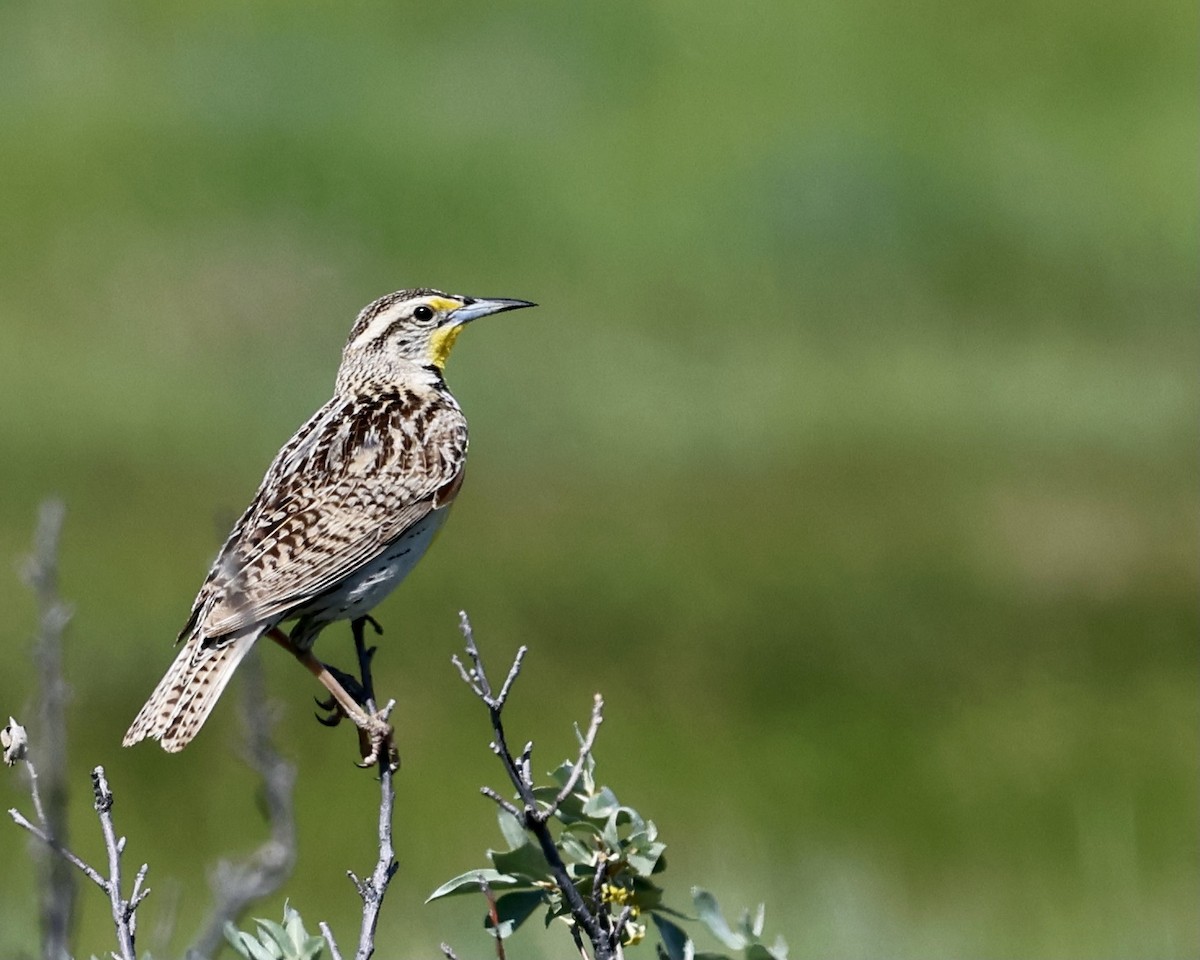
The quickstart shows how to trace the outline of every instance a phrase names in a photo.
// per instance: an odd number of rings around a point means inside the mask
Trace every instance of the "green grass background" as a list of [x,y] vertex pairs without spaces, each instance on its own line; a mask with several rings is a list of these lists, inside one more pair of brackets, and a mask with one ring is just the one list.
[[[405,587],[381,607],[380,686],[400,699],[399,874],[384,916],[380,956],[435,956],[440,939],[482,957],[481,902],[420,905],[437,883],[478,863],[499,835],[478,785],[500,783],[483,716],[448,664],[465,606],[497,671],[520,642],[533,648],[511,712],[513,738],[535,738],[542,770],[562,759],[596,689],[609,700],[598,756],[602,778],[662,827],[676,905],[700,882],[733,907],[762,901],[797,957],[1190,957],[1200,952],[1197,816],[1196,292],[1196,12],[1190,4],[784,2],[283,3],[12,0],[0,6],[0,563],[1,710],[31,718],[33,604],[13,571],[29,542],[37,502],[55,491],[70,505],[61,575],[77,613],[68,638],[74,843],[99,857],[86,771],[107,765],[132,862],[153,865],[141,943],[162,956],[180,950],[206,910],[206,867],[263,837],[253,780],[238,759],[235,697],[182,756],[118,748],[121,733],[172,657],[170,645],[219,541],[277,448],[327,395],[353,314],[375,296],[409,284],[538,300],[541,308],[480,323],[461,340],[448,374],[474,429],[470,477],[446,533]],[[353,736],[311,722],[311,680],[276,650],[264,650],[284,751],[299,764],[300,864],[287,892],[312,925],[326,918],[349,944],[358,903],[342,871],[372,862],[375,785],[351,766]],[[36,950],[34,898],[23,835],[0,824],[0,955]],[[108,905],[85,889],[77,952],[109,950]],[[522,954],[561,956],[568,940],[518,940]],[[346,662],[349,632],[332,630],[318,652]],[[20,779],[6,776],[3,806],[30,806]],[[278,917],[282,894],[255,912]]]

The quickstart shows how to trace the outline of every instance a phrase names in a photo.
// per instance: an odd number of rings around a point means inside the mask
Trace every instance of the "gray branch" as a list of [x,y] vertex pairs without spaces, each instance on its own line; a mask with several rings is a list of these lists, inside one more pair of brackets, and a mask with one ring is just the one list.
[[327,922],[321,921],[318,926],[329,949],[332,960],[342,960],[342,956],[333,934]]
[[[32,551],[22,566],[22,580],[33,594],[37,608],[37,628],[32,648],[38,686],[35,746],[41,769],[40,791],[34,768],[29,765],[36,816],[46,834],[62,846],[68,842],[67,822],[68,790],[66,776],[66,710],[69,694],[62,667],[62,638],[73,611],[58,595],[58,553],[66,506],[58,499],[47,499],[40,504]],[[39,877],[39,906],[43,960],[56,960],[69,955],[76,894],[75,876],[68,861],[61,856],[47,856],[40,847],[36,859]]]
[[[385,756],[380,761],[380,802],[378,822],[379,849],[376,865],[371,875],[362,881],[352,872],[347,871],[363,903],[362,920],[355,960],[368,960],[374,952],[374,940],[380,912],[388,886],[399,866],[395,860],[392,836],[392,824],[395,795],[393,775]],[[369,701],[367,710],[374,711],[374,706]],[[392,709],[395,701],[390,701],[387,709]]]
[[[396,862],[392,836],[395,798],[394,771],[385,752],[379,759],[380,783],[380,800],[377,829],[378,835],[378,852],[377,861],[371,875],[361,880],[353,871],[346,871],[362,902],[362,916],[355,960],[369,960],[375,949],[375,938],[380,912],[389,885],[399,866]],[[369,616],[351,622],[361,676],[361,682],[367,713],[376,712],[371,663],[375,648],[366,646],[364,638],[365,625],[369,623],[377,633],[381,632],[379,625]],[[332,932],[327,924],[322,922],[319,927],[334,960],[341,960],[341,955]],[[379,715],[386,719],[395,707],[395,700],[389,700]]]
[[575,921],[573,931],[578,938],[579,930],[591,943],[595,960],[615,960],[621,956],[620,926],[614,928],[606,912],[592,910],[584,900],[571,878],[548,827],[548,822],[576,785],[581,769],[591,752],[603,715],[603,699],[597,694],[594,700],[591,723],[586,734],[580,737],[580,753],[570,780],[551,803],[543,809],[535,796],[531,768],[532,743],[528,743],[516,758],[508,746],[501,714],[522,665],[527,648],[523,646],[519,649],[498,695],[494,695],[467,616],[464,610],[460,615],[460,626],[471,667],[467,667],[456,655],[451,659],[464,681],[488,709],[493,733],[492,750],[500,760],[520,799],[520,809],[491,788],[484,787],[482,792],[516,817],[536,840]]
[[[10,809],[9,813],[14,822],[40,840],[52,851],[83,874],[105,892],[109,899],[119,948],[119,960],[135,960],[136,910],[151,891],[143,886],[148,869],[144,863],[136,876],[131,897],[125,898],[121,891],[121,860],[126,844],[125,838],[116,836],[112,815],[114,799],[102,767],[96,767],[92,773],[94,804],[100,823],[108,859],[108,877],[104,875],[66,848],[49,833],[44,822],[38,825],[32,823],[15,809]],[[26,757],[25,764],[32,766]]]

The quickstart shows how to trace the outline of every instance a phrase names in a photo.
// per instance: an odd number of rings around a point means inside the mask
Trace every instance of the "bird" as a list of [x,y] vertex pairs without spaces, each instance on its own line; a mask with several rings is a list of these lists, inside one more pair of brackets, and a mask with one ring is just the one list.
[[292,653],[332,694],[330,706],[359,727],[361,766],[399,762],[386,713],[369,713],[346,688],[345,676],[318,660],[311,650],[320,632],[332,623],[348,620],[360,631],[370,612],[404,579],[429,547],[461,488],[468,445],[467,420],[443,377],[446,361],[465,325],[482,317],[537,305],[527,300],[471,298],[428,288],[396,290],[360,310],[345,344],[332,398],[305,422],[275,456],[249,506],[233,526],[198,593],[176,643],[183,646],[123,737],[125,747],[151,737],[170,753],[181,751],[199,732],[243,657],[265,635]]

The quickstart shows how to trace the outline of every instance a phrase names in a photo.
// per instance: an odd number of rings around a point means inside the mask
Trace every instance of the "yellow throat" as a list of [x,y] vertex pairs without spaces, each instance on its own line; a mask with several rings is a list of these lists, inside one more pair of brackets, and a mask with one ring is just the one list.
[[446,361],[463,328],[462,324],[450,327],[438,330],[433,333],[430,343],[430,362],[440,369],[444,369]]

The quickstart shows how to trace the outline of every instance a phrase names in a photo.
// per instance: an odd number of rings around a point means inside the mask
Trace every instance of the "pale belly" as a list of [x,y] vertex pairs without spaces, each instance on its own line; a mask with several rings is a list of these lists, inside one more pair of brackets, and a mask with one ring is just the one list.
[[449,509],[443,508],[430,513],[411,527],[380,556],[330,591],[316,598],[295,612],[300,620],[291,632],[292,640],[300,646],[310,646],[323,627],[336,620],[354,620],[367,614],[385,598],[404,578],[422,557],[447,517]]

